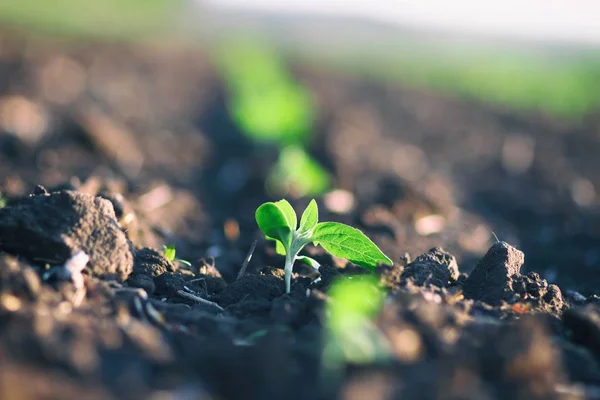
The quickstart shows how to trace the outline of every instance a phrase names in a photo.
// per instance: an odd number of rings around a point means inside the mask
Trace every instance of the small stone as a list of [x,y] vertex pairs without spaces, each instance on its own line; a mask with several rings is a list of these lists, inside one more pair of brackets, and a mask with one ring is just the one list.
[[558,286],[554,284],[550,284],[545,295],[543,297],[544,302],[550,306],[559,309],[563,308],[563,299],[561,291]]
[[440,247],[436,247],[431,249],[427,252],[419,256],[411,263],[406,266],[401,276],[403,281],[410,279],[417,285],[421,286],[430,285],[441,287],[447,287],[458,279],[459,274],[458,267],[455,257]]
[[504,242],[496,242],[479,262],[467,280],[464,285],[464,293],[465,297],[470,299],[479,300],[492,305],[498,305],[504,300],[506,300],[513,296],[512,284],[513,282],[512,277],[516,277],[520,275],[520,269],[524,261],[524,256],[523,252]]

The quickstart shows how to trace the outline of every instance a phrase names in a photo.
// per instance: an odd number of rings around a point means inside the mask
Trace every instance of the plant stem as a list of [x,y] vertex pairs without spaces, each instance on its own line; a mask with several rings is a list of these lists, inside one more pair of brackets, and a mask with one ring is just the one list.
[[285,277],[286,293],[290,293],[293,264],[295,260],[296,256],[295,254],[289,254],[289,252],[286,256],[285,261],[284,271],[285,273]]

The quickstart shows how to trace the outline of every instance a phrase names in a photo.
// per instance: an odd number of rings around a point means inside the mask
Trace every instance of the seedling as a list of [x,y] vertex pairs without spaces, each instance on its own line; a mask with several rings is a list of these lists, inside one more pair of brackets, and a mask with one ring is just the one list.
[[163,245],[163,254],[165,258],[172,262],[177,262],[185,265],[189,267],[193,266],[192,265],[189,261],[177,258],[176,257],[176,250],[174,245],[171,245],[167,246]]
[[374,269],[380,264],[392,265],[392,261],[366,236],[359,230],[344,224],[335,222],[318,222],[318,207],[316,201],[313,199],[302,214],[299,227],[297,225],[297,216],[292,206],[285,200],[263,203],[256,211],[256,218],[258,226],[268,239],[275,240],[277,253],[285,256],[285,275],[286,293],[290,292],[291,279],[293,264],[296,260],[300,260],[318,269],[319,264],[316,260],[305,256],[299,256],[299,252],[309,243],[321,246],[334,256],[345,259],[357,265],[367,269]]

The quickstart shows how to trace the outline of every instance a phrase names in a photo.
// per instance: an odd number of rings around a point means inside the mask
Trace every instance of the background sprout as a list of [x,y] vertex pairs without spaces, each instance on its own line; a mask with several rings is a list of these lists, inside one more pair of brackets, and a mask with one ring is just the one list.
[[232,118],[237,125],[247,136],[256,141],[275,144],[279,149],[279,157],[266,183],[269,191],[280,194],[291,194],[297,197],[322,194],[329,186],[329,176],[320,164],[307,153],[305,146],[311,139],[314,112],[312,99],[308,90],[295,81],[274,49],[258,41],[244,40],[221,45],[217,54],[217,62],[228,90],[228,108]]

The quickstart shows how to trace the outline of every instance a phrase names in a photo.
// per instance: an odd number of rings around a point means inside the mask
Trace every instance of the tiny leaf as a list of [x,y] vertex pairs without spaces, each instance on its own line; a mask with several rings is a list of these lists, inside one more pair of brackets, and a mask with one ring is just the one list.
[[313,198],[310,202],[303,213],[301,219],[300,226],[299,228],[300,232],[306,232],[312,229],[317,224],[318,220],[318,207],[316,202]]
[[275,203],[267,202],[258,207],[255,214],[257,223],[262,232],[269,238],[279,240],[286,248],[289,247],[291,239],[291,231],[286,218],[282,211]]
[[275,242],[275,249],[277,254],[285,256],[287,252],[286,251],[285,247],[282,242],[277,239],[272,238],[267,236],[267,239],[271,240]]
[[176,250],[174,245],[171,245],[167,246],[163,246],[163,254],[166,259],[170,261],[174,261],[175,259],[176,254]]
[[296,258],[298,259],[297,260],[306,264],[318,270],[320,266],[320,263],[310,257],[306,256],[300,256]]
[[274,203],[281,211],[287,220],[290,231],[295,231],[297,227],[297,217],[295,211],[291,205],[287,200],[283,199]]
[[312,239],[315,245],[319,244],[326,250],[333,255],[337,257],[344,258],[353,263],[362,267],[370,269],[377,267],[379,263],[393,265],[392,261],[366,236],[359,230],[343,224],[335,222],[318,223],[315,227]]

